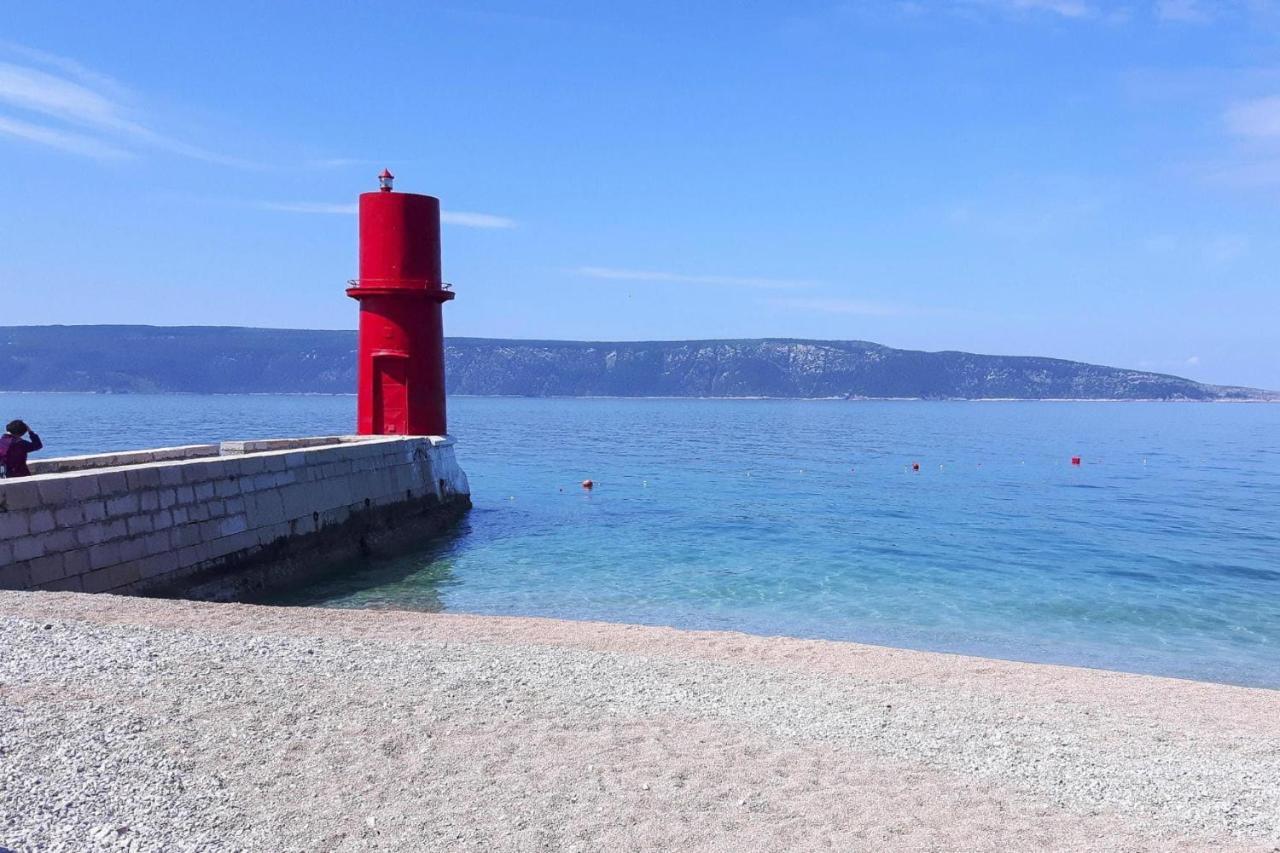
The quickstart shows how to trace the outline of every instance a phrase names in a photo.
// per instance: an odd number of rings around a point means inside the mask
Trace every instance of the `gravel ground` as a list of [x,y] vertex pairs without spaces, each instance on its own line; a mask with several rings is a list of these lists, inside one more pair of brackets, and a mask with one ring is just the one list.
[[615,625],[383,611],[331,611],[44,593],[0,593],[0,846],[18,850],[713,850],[848,849],[1280,850],[1280,692],[834,643]]

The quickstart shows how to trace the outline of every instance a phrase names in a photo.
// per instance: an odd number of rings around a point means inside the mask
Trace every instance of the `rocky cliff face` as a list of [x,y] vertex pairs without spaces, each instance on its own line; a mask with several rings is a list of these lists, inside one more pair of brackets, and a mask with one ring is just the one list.
[[1045,358],[974,355],[967,353],[906,351],[860,341],[744,340],[626,343],[596,343],[454,339],[448,345],[450,389],[455,393],[547,396],[660,396],[873,397],[995,399],[1138,399],[1193,400],[1266,398],[1268,393],[1249,389],[1211,386],[1172,376]]
[[[1280,399],[1280,394],[1253,389],[1211,386],[1172,376],[1044,358],[898,350],[868,342],[773,339],[607,343],[456,338],[447,342],[449,391],[456,394],[545,396],[838,397],[1217,400],[1222,399]],[[355,336],[353,332],[201,327],[59,326],[55,327],[0,327],[0,390],[233,393],[352,393],[355,387]]]

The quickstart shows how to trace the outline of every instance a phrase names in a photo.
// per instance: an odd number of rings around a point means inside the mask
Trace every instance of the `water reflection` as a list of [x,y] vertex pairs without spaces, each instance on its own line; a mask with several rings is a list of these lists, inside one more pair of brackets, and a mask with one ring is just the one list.
[[253,598],[252,603],[292,606],[318,606],[413,610],[438,613],[446,609],[442,596],[446,588],[460,582],[455,575],[456,553],[471,533],[470,524],[463,520],[448,531],[424,542],[408,553],[391,556],[371,556],[343,562],[295,588],[272,591]]

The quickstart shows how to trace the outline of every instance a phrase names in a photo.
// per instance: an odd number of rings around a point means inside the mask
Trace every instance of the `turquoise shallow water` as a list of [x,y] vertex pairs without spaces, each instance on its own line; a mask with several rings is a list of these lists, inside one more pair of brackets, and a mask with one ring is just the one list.
[[[608,620],[849,640],[1280,687],[1280,405],[475,399],[451,400],[451,422],[474,493],[475,509],[456,532],[405,558],[351,566],[278,602],[343,607],[390,607]],[[0,395],[0,406],[34,423],[54,452],[65,453],[215,439],[338,432],[348,429],[354,400],[341,397],[245,397]],[[587,476],[598,484],[591,494],[577,486]]]

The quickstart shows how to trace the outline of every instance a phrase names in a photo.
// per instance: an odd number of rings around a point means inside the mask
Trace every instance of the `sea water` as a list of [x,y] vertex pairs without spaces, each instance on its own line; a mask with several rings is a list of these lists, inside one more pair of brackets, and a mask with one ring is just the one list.
[[[357,563],[272,600],[284,604],[545,616],[847,640],[1031,661],[1064,663],[1280,688],[1280,406],[1260,404],[786,401],[454,398],[449,411],[459,460],[470,477],[475,508],[454,531],[403,557]],[[0,394],[0,412],[25,418],[41,432],[51,455],[241,438],[339,433],[351,429],[353,398],[313,396],[137,396]]]

